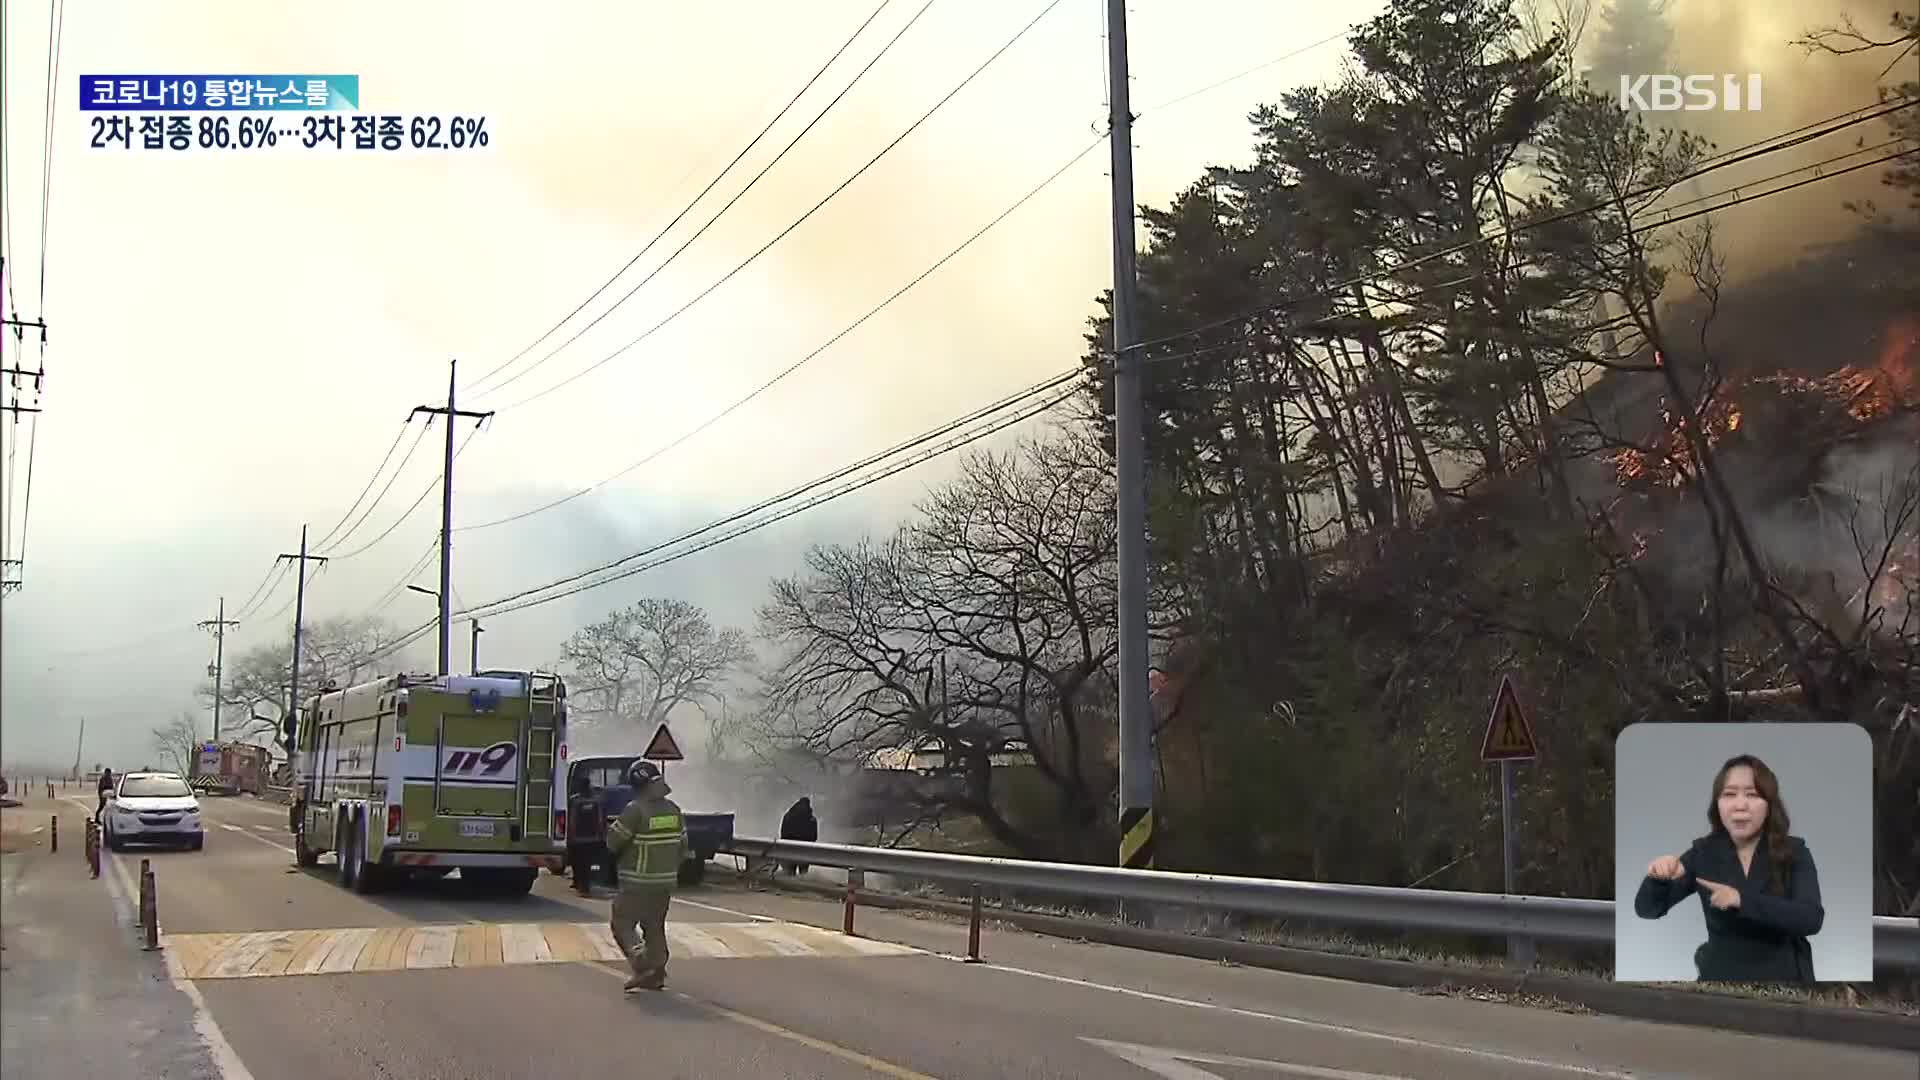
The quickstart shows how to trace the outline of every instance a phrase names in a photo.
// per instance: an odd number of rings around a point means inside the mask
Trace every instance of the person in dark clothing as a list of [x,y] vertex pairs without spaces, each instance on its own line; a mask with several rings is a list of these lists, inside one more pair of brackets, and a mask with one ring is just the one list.
[[[818,842],[818,823],[811,806],[809,797],[802,797],[791,806],[782,818],[780,839],[807,842]],[[810,865],[790,862],[784,865],[789,874],[797,875],[806,873]]]
[[573,777],[569,793],[569,817],[568,858],[572,886],[577,895],[591,896],[592,850],[588,845],[577,843],[574,839],[587,828],[591,820],[597,820],[598,808],[593,792],[590,777],[583,771]]
[[1693,954],[1700,981],[1812,984],[1815,980],[1809,938],[1822,930],[1824,914],[1815,862],[1804,839],[1789,834],[1790,820],[1776,775],[1758,758],[1742,754],[1727,761],[1717,774],[1707,813],[1711,833],[1695,841],[1683,855],[1666,855],[1652,860],[1633,902],[1637,917],[1657,920],[1691,894],[1699,894],[1709,938]]
[[97,823],[104,812],[106,802],[116,788],[117,779],[110,768],[103,768],[98,783],[98,803],[94,817]]

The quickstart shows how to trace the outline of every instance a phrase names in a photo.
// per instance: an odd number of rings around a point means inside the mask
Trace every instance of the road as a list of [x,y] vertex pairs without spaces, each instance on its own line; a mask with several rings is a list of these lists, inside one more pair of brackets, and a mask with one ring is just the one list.
[[[651,1078],[871,1078],[967,1080],[1007,1077],[1384,1080],[1813,1076],[1915,1080],[1912,1055],[1746,1036],[1437,996],[987,930],[981,964],[964,964],[966,928],[940,920],[862,909],[859,940],[840,936],[838,904],[720,884],[684,892],[673,904],[669,991],[626,996],[605,935],[606,898],[576,898],[559,878],[543,877],[534,895],[517,901],[466,898],[455,881],[361,897],[293,865],[281,807],[233,798],[205,803],[212,828],[205,851],[110,854],[102,882],[89,882],[75,845],[57,857],[29,854],[7,897],[9,958],[6,988],[8,1078],[223,1077],[227,1080],[436,1080],[644,1074]],[[144,855],[155,871],[164,949],[157,955],[138,950],[127,899]],[[98,1005],[132,1021],[81,1040],[73,1022]],[[67,974],[37,974],[51,941],[89,959]],[[120,1072],[100,1071],[110,1045],[135,1058]],[[74,838],[84,812],[67,803]]]

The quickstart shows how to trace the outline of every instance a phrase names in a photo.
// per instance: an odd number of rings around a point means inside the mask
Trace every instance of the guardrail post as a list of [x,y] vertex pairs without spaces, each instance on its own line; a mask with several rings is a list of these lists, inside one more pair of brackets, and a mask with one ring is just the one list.
[[57,853],[58,849],[58,822],[59,818],[57,813],[51,815],[50,824],[50,853]]
[[974,963],[980,962],[980,929],[982,914],[982,893],[979,883],[971,883],[968,953],[965,962]]
[[144,951],[158,950],[157,903],[156,883],[153,872],[148,864],[148,860],[143,859],[141,877],[142,908],[143,912],[141,925],[144,931]]
[[843,933],[850,936],[855,935],[855,913],[858,891],[864,883],[864,870],[850,868],[847,872],[843,911]]

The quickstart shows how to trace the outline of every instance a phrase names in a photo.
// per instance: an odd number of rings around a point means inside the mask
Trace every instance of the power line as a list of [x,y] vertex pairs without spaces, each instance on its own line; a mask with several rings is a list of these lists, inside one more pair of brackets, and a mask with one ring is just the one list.
[[276,589],[285,572],[286,564],[277,560],[246,600],[236,611],[235,617],[242,620],[247,619],[258,603],[263,603]]
[[[457,612],[461,617],[489,617],[547,603],[617,581],[708,549],[846,495],[1050,409],[1071,398],[1081,388],[1073,387],[1011,418],[1003,418],[906,461],[889,464],[874,473],[685,550],[620,570],[624,565],[684,543],[846,477],[866,465],[930,441],[974,419],[1020,404],[1086,375],[1085,368],[1074,368],[899,446],[818,479],[689,532],[588,570]],[[1744,204],[1919,152],[1907,150],[1736,200]],[[393,642],[374,659],[406,647],[435,625],[437,620],[426,623]],[[1717,211],[1725,207],[1709,207],[1669,218],[1663,226]],[[1154,360],[1161,363],[1230,346],[1220,344]],[[1739,193],[1739,186],[1718,194]],[[1589,207],[1583,213],[1595,213],[1600,207]],[[1434,288],[1459,284],[1457,280]]]
[[316,548],[324,548],[328,542],[359,506],[384,470],[394,451],[405,436],[410,424],[403,423],[367,482],[353,502],[341,517],[315,545]]
[[65,0],[49,0],[49,29],[47,95],[45,114],[45,140],[43,164],[42,205],[40,236],[39,317],[45,318],[46,281],[51,193],[51,173],[54,154],[54,135],[57,120],[58,74],[64,23]]
[[1236,82],[1336,41],[1346,39],[1357,30],[1358,26],[1348,26],[1333,34],[1227,77],[1178,95],[1142,110],[1141,116],[1160,112]]
[[[346,531],[333,541],[330,550],[342,546],[364,523],[385,498],[402,473],[405,467],[422,443],[427,432],[431,430],[432,422],[430,418],[426,425],[416,430],[415,440],[410,446],[380,492]],[[403,433],[411,424],[411,415],[402,428]],[[318,549],[322,545],[315,545]]]
[[[544,341],[601,295],[640,260],[744,159],[850,47],[893,0],[883,0],[762,129],[694,197],[631,258],[586,299],[532,342],[506,361],[485,373],[466,388],[469,393],[515,363]],[[845,88],[724,207],[686,243],[692,243],[792,149],[845,95],[926,11],[933,1],[927,3]],[[631,290],[628,294],[533,366],[537,367],[604,318],[634,294]],[[643,286],[685,248],[685,243],[636,286],[634,291]]]
[[31,415],[23,498],[23,503],[20,526],[18,556],[21,566],[21,578],[24,582],[25,565],[30,535],[31,503],[38,428],[42,418],[38,413]]
[[[819,113],[769,162],[738,192],[689,238],[685,241],[660,264],[651,271],[607,311],[579,331],[571,338],[539,361],[494,387],[496,391],[503,389],[525,375],[538,368],[564,348],[578,338],[613,310],[617,308],[649,282],[712,226],[771,169],[833,109],[892,48],[919,20],[931,7],[935,0],[928,0],[913,16],[867,63],[839,93],[821,109]],[[673,320],[681,312],[677,311],[641,336],[643,339]],[[716,282],[708,291],[718,287],[725,282],[726,278],[722,278],[720,282]],[[686,306],[690,307],[706,294],[702,293]],[[735,269],[736,273],[747,264],[743,263]],[[747,261],[758,257],[759,251]]]
[[[426,498],[440,487],[443,481],[442,477],[436,476],[409,507],[384,530],[371,541],[347,554],[333,557],[334,561],[342,561],[352,558],[369,550],[380,543],[410,517],[422,504]],[[454,454],[455,460],[462,454],[480,429],[476,427],[462,440]]]
[[[599,566],[456,613],[460,617],[487,616],[539,605],[637,574],[757,530],[856,491],[1050,410],[1081,391],[1081,386],[1069,386],[1063,392],[1050,393],[1084,378],[1084,371],[1077,368],[1055,376],[886,451],[840,469],[690,531]],[[642,565],[619,570],[625,565],[727,527],[777,505],[835,483],[870,464],[926,444],[969,423],[1011,409],[1018,410],[903,461],[898,461],[765,519],[755,521],[695,547]],[[388,652],[404,648],[436,624],[429,621],[390,644]],[[570,584],[574,587],[555,594],[551,591]],[[621,572],[588,581],[613,570]]]
[[1101,136],[1076,153],[1051,174],[963,241],[898,289],[820,345],[749,392],[671,441],[617,472],[587,487],[529,510],[492,520],[461,527],[455,531],[484,529],[525,519],[591,493],[647,465],[703,433],[758,397],[845,338],[935,273],[1059,179],[1105,139]]
[[1228,317],[1213,320],[1176,333],[1138,343],[1133,348],[1143,349],[1187,339],[1218,329],[1248,322],[1312,300],[1327,298],[1365,284],[1393,278],[1415,268],[1486,243],[1511,238],[1518,233],[1585,216],[1634,199],[1669,191],[1689,180],[1723,168],[1776,153],[1920,103],[1910,101],[1886,107],[1869,106],[1843,113],[1834,119],[1864,112],[1861,116],[1838,122],[1822,122],[1816,130],[1794,129],[1793,138],[1776,143],[1782,134],[1718,155],[1686,173],[1663,182],[1647,185],[1607,200],[1580,207],[1572,207],[1421,255],[1386,269],[1360,274],[1304,296],[1271,302]]
[[[11,209],[13,186],[11,179],[11,156],[7,144],[12,125],[5,122],[5,117],[0,114],[0,213],[5,235],[4,264],[16,265],[11,242],[14,230]],[[6,6],[4,0],[0,0],[0,110],[11,98],[7,91],[7,75],[12,66],[3,54],[5,44],[11,40],[7,30]],[[13,315],[18,316],[18,307],[12,286],[12,279],[0,266],[0,277],[5,277],[7,305]]]
[[574,382],[615,359],[669,324],[742,271],[808,220],[869,170],[969,85],[990,66],[1009,50],[1059,4],[1061,0],[1050,0],[1042,10],[938,101],[857,170],[788,226],[720,278],[640,335],[588,367],[507,407],[517,408],[544,397]]

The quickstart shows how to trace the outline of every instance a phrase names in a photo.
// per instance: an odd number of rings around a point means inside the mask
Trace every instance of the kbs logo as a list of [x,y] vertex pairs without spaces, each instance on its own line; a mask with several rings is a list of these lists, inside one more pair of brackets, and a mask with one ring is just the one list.
[[1743,77],[1735,75],[1648,75],[1620,77],[1620,107],[1626,111],[1670,112],[1675,111],[1761,111],[1763,96],[1763,82],[1761,74],[1753,73]]
[[442,763],[441,770],[443,776],[459,776],[489,779],[515,779],[518,775],[513,768],[517,754],[517,744],[503,740],[480,750],[461,749],[450,752]]

